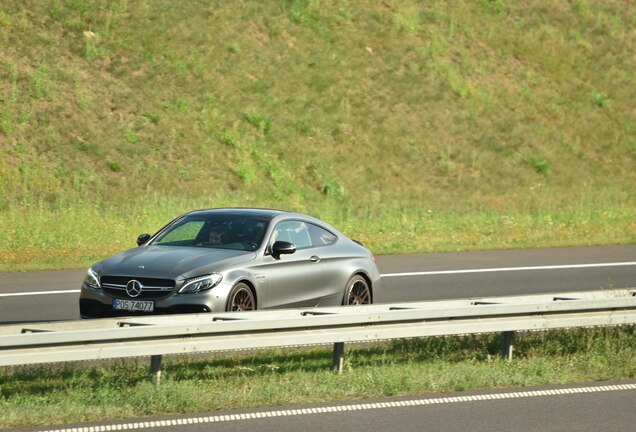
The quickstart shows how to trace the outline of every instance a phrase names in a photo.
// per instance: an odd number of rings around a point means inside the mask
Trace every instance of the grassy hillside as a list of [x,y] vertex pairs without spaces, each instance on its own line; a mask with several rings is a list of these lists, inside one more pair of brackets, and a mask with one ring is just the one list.
[[378,253],[462,249],[634,242],[636,238],[636,5],[633,0],[511,1],[499,0],[447,1],[174,1],[2,0],[0,10],[0,271],[81,265],[131,245],[136,234],[154,229],[186,209],[224,205],[274,207],[308,212],[328,220]]

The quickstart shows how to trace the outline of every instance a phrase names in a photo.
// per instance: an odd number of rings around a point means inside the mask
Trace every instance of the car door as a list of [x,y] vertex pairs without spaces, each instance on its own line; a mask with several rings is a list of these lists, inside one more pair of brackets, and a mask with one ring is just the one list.
[[276,258],[270,255],[265,256],[262,271],[266,278],[268,287],[267,294],[267,308],[297,307],[310,307],[318,305],[321,299],[326,295],[323,266],[321,264],[320,259],[311,243],[306,222],[298,220],[287,220],[278,223],[274,229],[269,242],[270,247],[276,241],[285,241],[296,245],[296,252]]
[[307,223],[307,227],[312,245],[312,255],[320,260],[320,264],[323,277],[320,290],[322,294],[319,306],[330,306],[342,304],[345,286],[351,274],[351,270],[347,265],[348,255],[343,253],[342,249],[338,245],[338,237],[334,234],[325,228],[315,224]]

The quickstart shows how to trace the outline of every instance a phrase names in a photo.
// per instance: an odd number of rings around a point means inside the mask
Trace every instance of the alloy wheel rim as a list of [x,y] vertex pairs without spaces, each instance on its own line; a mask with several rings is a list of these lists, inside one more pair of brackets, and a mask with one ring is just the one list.
[[249,292],[245,289],[241,289],[234,295],[232,305],[232,311],[246,311],[254,309],[253,304],[254,304],[251,292]]
[[349,305],[358,305],[369,304],[370,300],[370,294],[368,286],[364,281],[358,280],[353,285],[350,291],[349,300]]

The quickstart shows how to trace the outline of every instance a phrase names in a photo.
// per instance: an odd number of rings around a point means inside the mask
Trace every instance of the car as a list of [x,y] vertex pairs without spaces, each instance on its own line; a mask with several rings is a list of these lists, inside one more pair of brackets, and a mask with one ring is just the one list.
[[235,208],[221,208],[191,211],[174,219],[153,235],[143,234],[137,238],[138,246],[99,262],[89,268],[81,287],[79,305],[81,318],[96,318],[129,315],[239,311],[265,309],[370,304],[380,285],[380,275],[373,255],[360,243],[349,238],[325,222],[304,214],[278,210]]

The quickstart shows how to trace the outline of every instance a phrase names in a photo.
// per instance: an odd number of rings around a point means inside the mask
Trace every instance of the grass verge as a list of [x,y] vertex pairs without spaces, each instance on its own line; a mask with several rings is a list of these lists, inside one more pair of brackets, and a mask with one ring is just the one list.
[[165,360],[161,385],[156,387],[148,381],[148,363],[144,361],[82,367],[29,367],[0,370],[0,427],[34,426],[144,416],[321,402],[338,400],[409,395],[493,388],[636,378],[636,326],[618,328],[582,329],[519,334],[515,342],[516,358],[511,363],[498,358],[501,341],[500,335],[489,335],[405,340],[369,347],[351,347],[347,350],[344,374],[336,375],[329,370],[330,350],[322,348],[301,351],[273,350],[245,355],[229,354],[223,357],[191,359],[173,357]]
[[[284,208],[314,215],[330,223],[349,236],[362,242],[375,254],[412,253],[540,247],[586,246],[604,244],[636,244],[636,214],[631,200],[619,193],[583,198],[580,203],[564,202],[543,192],[539,195],[524,194],[501,201],[499,208],[493,211],[492,206],[480,207],[474,202],[469,206],[466,201],[450,202],[434,200],[404,204],[376,202],[360,203],[328,199],[308,205],[294,204]],[[154,197],[137,205],[107,206],[100,208],[80,204],[56,209],[35,206],[28,209],[10,209],[3,212],[0,227],[0,272],[21,271],[85,267],[112,254],[133,247],[137,235],[146,232],[153,232],[181,213],[189,210],[214,206],[256,206],[276,208],[282,204],[264,199],[256,202],[237,196],[213,201]]]

